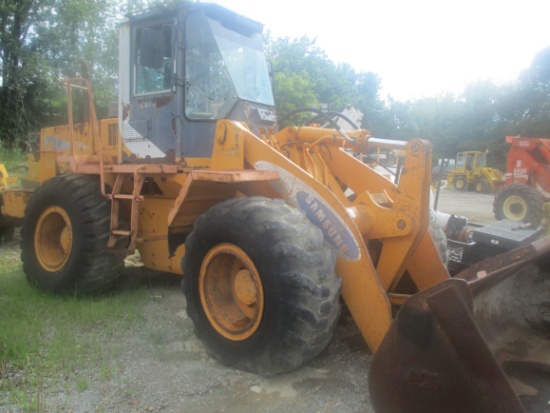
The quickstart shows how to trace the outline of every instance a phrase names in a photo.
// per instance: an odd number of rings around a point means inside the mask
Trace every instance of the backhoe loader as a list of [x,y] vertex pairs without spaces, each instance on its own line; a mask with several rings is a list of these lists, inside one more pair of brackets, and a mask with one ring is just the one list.
[[504,183],[504,174],[500,171],[493,168],[487,167],[487,156],[485,152],[477,151],[466,151],[457,153],[456,163],[456,167],[447,171],[446,176],[448,185],[453,187],[458,190],[474,190],[479,193],[495,192],[503,187]]
[[[374,355],[370,375],[371,400],[377,412],[523,412],[533,406],[548,405],[545,393],[529,380],[519,386],[525,366],[539,366],[531,356],[543,354],[518,344],[543,344],[548,328],[546,317],[548,281],[535,264],[549,256],[550,244],[547,238],[473,265],[452,279],[446,267],[447,253],[445,238],[430,210],[431,144],[426,140],[394,141],[375,138],[369,132],[354,125],[346,131],[334,121],[334,115],[307,108],[313,119],[321,116],[324,128],[311,123],[279,129],[285,119],[276,116],[268,66],[264,57],[261,24],[214,4],[185,2],[166,9],[156,8],[128,17],[120,26],[119,99],[115,116],[97,120],[89,80],[82,78],[64,80],[68,95],[68,124],[41,129],[39,150],[29,155],[29,173],[20,186],[2,190],[2,216],[22,220],[21,241],[23,270],[29,282],[50,293],[83,295],[105,291],[117,282],[125,254],[138,250],[145,267],[182,275],[187,312],[207,351],[222,363],[266,376],[297,370],[325,349],[339,317],[341,296]],[[404,155],[398,179],[389,180],[359,159],[373,147],[397,151]],[[519,309],[525,294],[529,299],[527,320]],[[483,298],[474,310],[472,297]],[[86,104],[75,104],[81,94]],[[519,372],[514,380],[505,375]]]

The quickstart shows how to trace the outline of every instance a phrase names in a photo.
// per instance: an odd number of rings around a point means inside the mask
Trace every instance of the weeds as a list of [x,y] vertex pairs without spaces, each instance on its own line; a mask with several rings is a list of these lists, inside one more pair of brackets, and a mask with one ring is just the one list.
[[89,385],[88,381],[85,379],[78,379],[76,383],[76,388],[77,386],[78,391],[84,391],[88,389]]
[[107,296],[81,298],[53,296],[39,291],[27,284],[17,255],[8,249],[0,249],[0,340],[0,411],[3,402],[27,412],[39,412],[47,410],[42,401],[44,384],[54,382],[63,383],[71,390],[85,391],[89,386],[88,380],[78,376],[78,368],[90,365],[101,366],[99,377],[107,379],[111,374],[110,363],[114,354],[118,354],[121,348],[110,348],[103,338],[122,335],[143,318],[139,309],[147,295],[145,289],[135,289]]
[[3,163],[10,174],[10,176],[12,172],[16,174],[23,172],[25,172],[19,169],[22,165],[26,163],[27,156],[21,149],[15,148],[8,148],[1,144],[0,145],[0,163]]

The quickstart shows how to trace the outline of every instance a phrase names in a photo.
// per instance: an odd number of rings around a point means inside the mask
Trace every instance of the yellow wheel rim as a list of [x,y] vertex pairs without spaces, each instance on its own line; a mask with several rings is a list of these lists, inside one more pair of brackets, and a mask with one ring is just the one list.
[[484,186],[482,182],[477,182],[476,185],[476,191],[478,192],[482,192],[484,187]]
[[505,217],[511,220],[517,221],[521,221],[526,218],[527,210],[527,205],[525,201],[522,197],[518,196],[511,196],[506,198],[503,204],[503,210]]
[[41,266],[46,270],[54,273],[64,267],[68,260],[72,249],[73,235],[71,222],[65,210],[57,206],[51,206],[42,212],[37,222],[34,238],[34,242],[37,258]]
[[465,182],[462,178],[458,178],[460,179],[457,179],[456,184],[456,188],[460,190],[464,188],[465,186]]
[[246,339],[256,332],[262,319],[264,304],[264,295],[260,276],[252,261],[242,249],[232,244],[224,243],[216,246],[209,250],[202,263],[199,278],[199,292],[202,305],[208,319],[215,330],[227,339],[234,341],[241,341]]

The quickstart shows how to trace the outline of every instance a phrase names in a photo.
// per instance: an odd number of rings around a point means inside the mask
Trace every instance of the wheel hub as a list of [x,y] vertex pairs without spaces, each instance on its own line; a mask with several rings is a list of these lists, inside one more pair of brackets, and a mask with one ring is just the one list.
[[264,298],[261,280],[258,272],[249,256],[240,248],[232,244],[224,243],[213,247],[206,255],[201,266],[199,281],[199,289],[202,306],[213,328],[224,337],[233,341],[241,341],[251,336],[259,327],[262,317],[264,305]]
[[65,210],[57,206],[51,206],[43,211],[37,222],[34,240],[36,255],[41,266],[48,271],[53,272],[60,270],[65,265],[69,258],[72,247],[72,224]]
[[510,196],[504,201],[503,206],[503,210],[506,217],[511,220],[520,221],[524,219],[526,215],[527,211],[527,207],[526,203],[522,197],[516,196]]
[[246,269],[242,269],[236,274],[233,285],[233,292],[236,299],[245,305],[250,306],[256,303],[257,299],[257,288],[254,280],[250,272]]

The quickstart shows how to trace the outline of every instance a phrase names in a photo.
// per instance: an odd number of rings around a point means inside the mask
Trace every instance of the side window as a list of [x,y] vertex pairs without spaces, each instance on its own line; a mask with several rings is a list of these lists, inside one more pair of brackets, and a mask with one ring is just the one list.
[[135,94],[143,94],[169,90],[171,85],[173,69],[172,44],[171,40],[172,34],[172,25],[168,24],[160,24],[141,28],[136,31],[135,54]]

